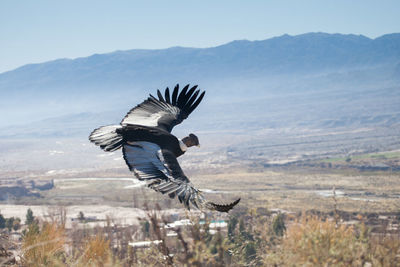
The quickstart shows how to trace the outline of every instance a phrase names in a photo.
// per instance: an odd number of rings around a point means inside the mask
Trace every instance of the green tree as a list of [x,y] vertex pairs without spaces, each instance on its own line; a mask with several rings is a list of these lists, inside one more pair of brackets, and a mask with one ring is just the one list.
[[0,229],[2,229],[6,227],[6,221],[2,214],[0,214]]
[[274,218],[272,227],[275,234],[279,236],[282,236],[286,230],[286,227],[284,222],[284,218],[283,214],[279,213],[278,213],[276,217]]
[[27,211],[25,224],[28,225],[32,224],[34,221],[33,211],[29,208]]
[[78,215],[78,220],[81,222],[85,221],[85,216],[83,212],[81,210]]
[[11,218],[7,218],[5,223],[6,229],[7,227],[10,232],[12,228],[13,228],[14,218],[15,217],[9,217]]
[[20,229],[21,225],[21,219],[17,217],[17,218],[14,219],[12,228],[13,228],[14,231],[16,231]]
[[40,231],[39,227],[38,222],[39,221],[35,220],[29,225],[28,224],[28,228],[23,230],[22,233],[23,237],[25,238],[29,235],[34,235],[39,233]]
[[242,233],[245,231],[245,225],[244,220],[242,217],[239,222],[239,232]]
[[228,225],[228,236],[232,241],[233,239],[235,234],[235,230],[238,222],[238,218],[236,216],[232,216],[229,220]]
[[142,232],[143,232],[145,237],[149,237],[150,235],[150,225],[149,221],[146,220],[145,222],[142,222]]
[[255,242],[250,242],[252,241],[248,242],[244,245],[244,256],[247,263],[251,263],[256,259],[257,253],[256,246]]

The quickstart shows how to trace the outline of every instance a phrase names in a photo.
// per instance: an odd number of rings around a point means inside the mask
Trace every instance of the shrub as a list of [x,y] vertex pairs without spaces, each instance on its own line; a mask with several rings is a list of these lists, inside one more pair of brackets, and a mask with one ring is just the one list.
[[6,221],[2,214],[0,214],[0,229],[2,229],[6,227]]
[[11,218],[7,218],[5,221],[5,226],[10,232],[13,227],[14,222],[15,218],[13,217],[9,217]]
[[42,228],[40,231],[36,223],[31,223],[28,229],[23,238],[22,249],[22,260],[24,265],[31,266],[52,266],[59,265],[64,255],[65,236],[65,232],[64,228],[55,223],[44,223]]
[[12,229],[15,231],[19,230],[21,226],[21,219],[17,217],[17,219],[16,217],[13,221]]
[[85,220],[85,216],[83,212],[81,211],[80,211],[77,217],[80,222],[84,222]]
[[337,226],[333,221],[326,220],[324,221],[316,217],[304,217],[294,224],[288,229],[286,238],[283,241],[283,246],[286,256],[285,258],[291,263],[303,264],[305,265],[310,264],[322,266],[324,265],[349,266],[363,266],[363,259],[367,244],[362,238],[357,238],[352,227],[347,227],[344,225]]
[[283,214],[279,213],[275,216],[272,227],[275,234],[279,236],[282,236],[286,230],[286,226],[285,226]]
[[355,226],[337,225],[334,220],[325,220],[315,216],[306,216],[298,220],[288,227],[286,234],[279,245],[269,250],[264,250],[266,256],[263,257],[265,265],[300,266],[396,266],[400,266],[399,260],[400,250],[400,241],[398,237],[385,236],[379,239],[371,239],[371,235],[367,227],[361,224]]
[[83,255],[81,262],[84,266],[102,266],[111,264],[112,260],[112,252],[110,249],[110,242],[104,238],[103,234],[97,234],[96,236],[88,238],[85,243]]
[[25,224],[28,225],[29,225],[34,222],[34,220],[33,211],[29,208],[27,211]]

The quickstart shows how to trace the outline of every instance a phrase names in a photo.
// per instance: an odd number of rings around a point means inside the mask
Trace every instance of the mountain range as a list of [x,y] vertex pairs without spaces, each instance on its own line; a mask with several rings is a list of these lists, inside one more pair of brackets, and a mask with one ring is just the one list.
[[126,110],[158,88],[173,86],[177,83],[195,83],[207,89],[210,104],[228,103],[274,96],[283,96],[287,93],[303,93],[317,90],[323,91],[342,86],[354,87],[365,86],[366,89],[377,83],[390,87],[395,84],[400,76],[400,33],[395,33],[386,35],[373,39],[360,35],[348,35],[320,33],[309,33],[295,36],[285,35],[261,41],[234,41],[220,46],[208,48],[193,48],[175,47],[157,50],[132,50],[93,55],[85,58],[69,59],[60,59],[38,64],[30,64],[0,74],[0,104],[3,114],[8,114],[0,119],[0,126],[25,124],[54,117],[71,115],[103,112],[107,110]]

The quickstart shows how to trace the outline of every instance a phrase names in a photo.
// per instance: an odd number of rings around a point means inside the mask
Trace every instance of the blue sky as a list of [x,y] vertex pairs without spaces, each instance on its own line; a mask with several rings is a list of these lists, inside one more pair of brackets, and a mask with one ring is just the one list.
[[237,1],[213,0],[191,1],[159,0],[137,1],[131,0],[121,1],[83,0],[79,1],[71,0],[66,1],[44,0],[0,0],[0,73],[28,63],[37,63],[59,58],[73,58],[87,56],[96,53],[101,53],[138,48],[154,49],[174,46],[207,47],[219,45],[237,39],[259,40],[281,35],[287,33],[293,35],[309,32],[348,33],[361,34],[374,38],[387,33],[400,32],[400,1],[396,0],[373,1],[369,0],[339,0],[325,1],[321,0]]

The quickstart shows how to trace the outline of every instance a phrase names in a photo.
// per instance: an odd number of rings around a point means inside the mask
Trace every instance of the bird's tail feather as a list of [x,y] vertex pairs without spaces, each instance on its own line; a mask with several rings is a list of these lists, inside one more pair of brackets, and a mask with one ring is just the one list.
[[240,198],[239,198],[231,203],[227,204],[219,204],[208,201],[205,204],[206,207],[210,210],[215,210],[221,212],[227,212],[230,210],[240,202]]
[[206,209],[213,210],[221,212],[227,212],[237,205],[240,201],[241,199],[239,198],[236,200],[228,204],[219,204],[209,201],[207,201],[201,192],[198,191],[196,197],[192,203],[197,207],[201,209]]
[[123,127],[119,125],[110,125],[108,126],[103,126],[94,130],[89,136],[89,140],[98,146],[105,151],[110,151],[108,152],[114,151],[118,149],[122,146],[123,142],[123,136],[117,132],[117,128],[118,129]]

